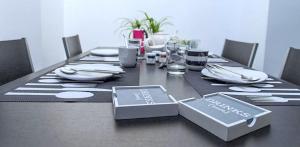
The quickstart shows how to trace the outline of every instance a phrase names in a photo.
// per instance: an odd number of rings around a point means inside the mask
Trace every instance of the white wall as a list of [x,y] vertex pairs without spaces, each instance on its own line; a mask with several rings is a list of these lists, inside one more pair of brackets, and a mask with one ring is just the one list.
[[82,45],[85,50],[93,48],[100,45],[120,45],[122,41],[118,33],[113,32],[120,26],[117,22],[118,18],[127,17],[143,17],[139,10],[143,10],[156,17],[171,16],[171,21],[175,25],[166,29],[167,33],[174,33],[177,29],[182,37],[189,39],[198,39],[202,40],[202,47],[210,50],[216,53],[220,54],[223,48],[225,38],[239,40],[249,42],[256,42],[260,43],[258,54],[254,66],[259,69],[263,68],[264,47],[267,22],[268,6],[269,0],[228,0],[224,1],[216,0],[174,0],[170,1],[166,0],[128,0],[124,1],[116,0],[105,1],[93,0],[79,0],[75,1],[71,0],[65,0],[64,7],[64,27],[65,35],[69,35],[80,34]]
[[40,69],[45,66],[41,63],[43,60],[43,53],[41,47],[41,20],[40,5],[40,1],[34,0],[0,0],[0,40],[8,40],[17,39],[21,38],[26,37],[31,53],[32,58],[35,69]]
[[4,21],[0,20],[0,28],[5,31],[0,31],[0,40],[4,40],[25,37],[28,39],[29,44],[36,69],[40,69],[65,59],[65,55],[61,39],[62,36],[67,36],[76,34],[80,34],[82,45],[84,50],[90,49],[100,45],[112,45],[117,46],[122,44],[122,38],[114,31],[120,26],[117,22],[118,18],[125,17],[143,17],[139,10],[145,11],[155,17],[171,16],[171,20],[174,25],[166,28],[166,32],[173,33],[179,29],[179,35],[187,39],[198,39],[202,40],[202,48],[208,49],[216,53],[220,54],[222,50],[225,38],[239,40],[249,42],[259,42],[260,44],[258,55],[255,62],[255,68],[262,69],[263,58],[268,9],[268,0],[220,0],[188,0],[184,1],[180,0],[153,0],[149,1],[145,0],[125,0],[127,1],[113,0],[108,1],[100,0],[50,0],[8,0],[0,0],[0,16]]
[[270,2],[268,26],[267,41],[266,45],[265,64],[265,71],[274,75],[275,76],[279,76],[283,67],[283,63],[285,62],[285,58],[289,48],[290,47],[300,48],[300,36],[299,38],[300,32],[300,15],[299,11],[300,7],[300,0],[288,0],[290,1],[282,0],[271,0]]
[[64,8],[64,4],[63,0],[41,0],[41,14],[42,44],[42,48],[44,55],[43,62],[43,66],[46,67],[53,64],[57,63],[62,60],[66,59],[65,51],[63,46],[62,39],[64,31],[64,22],[63,18]]
[[0,0],[0,19],[1,17],[0,26],[0,40],[5,40],[18,39],[24,37],[27,39],[33,62],[35,70],[41,69],[56,63],[65,59],[65,54],[64,49],[62,44],[63,28],[63,1],[61,0],[6,0]]
[[269,0],[241,0],[243,1],[239,1],[239,6],[240,6],[238,11],[240,15],[239,16],[236,21],[238,24],[236,31],[233,31],[237,33],[238,34],[233,35],[229,35],[229,38],[232,37],[237,40],[239,40],[247,42],[259,43],[259,46],[256,55],[255,60],[253,65],[255,69],[263,70],[264,64],[265,45],[266,41],[267,26],[268,20]]

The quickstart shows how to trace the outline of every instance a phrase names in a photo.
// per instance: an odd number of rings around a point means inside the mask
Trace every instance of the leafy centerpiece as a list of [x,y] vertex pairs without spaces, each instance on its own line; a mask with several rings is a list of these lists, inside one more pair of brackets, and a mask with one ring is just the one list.
[[[140,54],[144,54],[144,46],[146,47],[145,48],[151,50],[151,48],[155,48],[159,50],[163,49],[164,46],[169,38],[168,39],[168,35],[163,33],[163,27],[167,25],[172,25],[169,21],[169,17],[164,17],[160,19],[155,19],[145,12],[143,12],[144,17],[140,19],[134,18],[135,19],[127,18],[123,18],[119,19],[121,20],[120,30],[122,33],[127,32],[130,39],[131,38],[137,39],[141,40],[141,49]],[[148,38],[145,42],[145,44],[143,40],[147,38]]]

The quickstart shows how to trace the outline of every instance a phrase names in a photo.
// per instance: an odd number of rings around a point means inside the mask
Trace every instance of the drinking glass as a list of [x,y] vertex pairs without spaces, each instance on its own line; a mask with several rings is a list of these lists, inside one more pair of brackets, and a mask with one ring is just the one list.
[[200,40],[192,39],[194,40],[190,40],[189,43],[189,49],[199,49],[200,47],[201,40],[200,42]]
[[185,72],[186,67],[185,66],[185,50],[187,49],[181,46],[177,43],[173,42],[169,42],[167,45],[168,60],[167,63],[167,73],[173,75],[183,75]]

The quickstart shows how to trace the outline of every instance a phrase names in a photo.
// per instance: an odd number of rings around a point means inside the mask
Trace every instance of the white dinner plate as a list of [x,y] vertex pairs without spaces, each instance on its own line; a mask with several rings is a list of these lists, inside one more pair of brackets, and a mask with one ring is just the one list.
[[223,67],[228,69],[236,73],[239,73],[245,75],[249,77],[254,77],[258,79],[259,80],[251,81],[245,80],[240,77],[240,76],[233,74],[227,74],[229,73],[225,71],[224,74],[220,74],[219,72],[215,73],[210,72],[209,70],[205,68],[201,72],[203,75],[220,81],[231,83],[244,84],[259,83],[265,81],[268,77],[268,75],[263,72],[259,71],[253,70],[237,67],[233,67],[223,66]]
[[87,70],[102,71],[108,71],[117,72],[121,73],[125,71],[119,66],[115,66],[111,64],[78,64],[76,65],[66,65],[66,67],[69,67],[76,70]]
[[94,49],[90,51],[91,54],[97,56],[118,56],[119,52],[118,49]]
[[54,71],[59,77],[60,77],[71,80],[80,81],[89,81],[104,80],[108,78],[113,76],[113,74],[107,73],[92,72],[78,71],[77,72],[73,74],[68,74],[64,73],[59,69],[61,68],[59,68]]

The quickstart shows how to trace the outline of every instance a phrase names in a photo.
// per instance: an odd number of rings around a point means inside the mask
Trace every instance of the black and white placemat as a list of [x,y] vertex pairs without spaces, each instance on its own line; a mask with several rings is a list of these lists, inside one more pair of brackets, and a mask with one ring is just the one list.
[[[229,90],[229,86],[213,86],[210,84],[215,83],[221,83],[215,80],[209,80],[205,79],[201,73],[202,72],[191,71],[187,71],[184,76],[185,78],[198,93],[203,96],[204,95],[219,92],[236,92],[234,91]],[[255,102],[244,96],[231,96],[233,97],[250,103],[261,106],[287,106],[298,106],[300,105],[300,101],[277,102]],[[275,81],[279,81],[283,83],[279,84],[273,84],[276,86],[273,88],[300,88],[297,86],[289,83],[272,77]],[[294,98],[298,96],[281,96],[279,97],[290,98]],[[272,92],[277,93],[280,91],[265,91],[268,93]],[[281,91],[279,92],[286,93],[288,91]],[[288,93],[292,93],[294,92],[288,92]],[[300,93],[298,92],[300,91],[296,92],[295,93]]]
[[[65,99],[57,98],[57,97],[53,95],[54,96],[48,95],[50,96],[40,96],[36,95],[30,96],[18,95],[20,96],[12,95],[5,95],[3,94],[0,98],[0,102],[112,102],[112,92],[90,92],[94,94],[94,96],[89,98],[75,99],[69,99],[71,98]],[[123,74],[121,78],[119,78],[112,80],[107,81],[103,83],[97,85],[97,88],[112,89],[113,86],[138,86],[139,84],[139,75],[140,71],[139,66],[138,64],[137,67],[133,68],[124,68],[125,73]],[[59,93],[63,91],[24,91],[16,90],[12,89],[12,90],[8,92],[16,92],[37,93]],[[51,86],[52,87],[46,86],[29,86],[25,85],[26,83],[22,84],[24,85],[19,85],[15,88],[22,87],[28,87],[49,88],[63,88],[58,86],[57,87]],[[38,81],[42,78],[39,78],[45,76],[50,77],[45,74],[39,77],[27,82],[28,83],[38,83]]]

